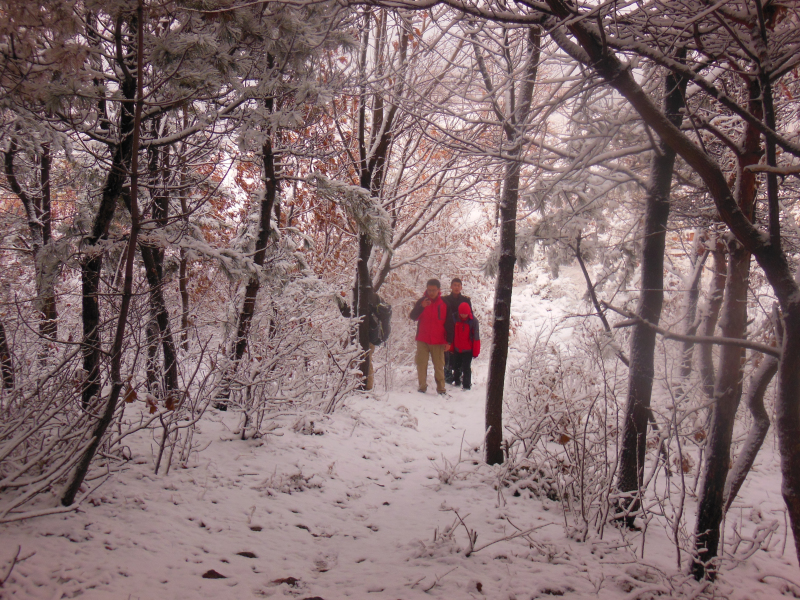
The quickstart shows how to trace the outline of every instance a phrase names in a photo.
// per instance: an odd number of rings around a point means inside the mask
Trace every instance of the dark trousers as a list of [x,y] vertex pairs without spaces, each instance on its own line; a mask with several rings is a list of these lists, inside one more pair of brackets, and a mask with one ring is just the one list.
[[453,358],[454,354],[450,352],[445,352],[444,372],[445,380],[446,382],[451,383],[453,380]]
[[471,350],[466,352],[459,352],[451,353],[451,364],[453,368],[453,381],[455,385],[462,384],[464,389],[471,389],[471,363],[473,358]]

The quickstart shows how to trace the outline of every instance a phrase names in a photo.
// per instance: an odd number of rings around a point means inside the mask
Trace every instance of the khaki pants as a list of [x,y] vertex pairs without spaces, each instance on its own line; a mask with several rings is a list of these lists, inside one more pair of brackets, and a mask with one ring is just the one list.
[[436,382],[437,392],[445,392],[444,364],[445,352],[445,344],[434,345],[416,341],[417,347],[415,361],[417,367],[419,390],[423,391],[427,391],[427,377],[428,359],[429,355],[432,360],[434,368],[434,377]]

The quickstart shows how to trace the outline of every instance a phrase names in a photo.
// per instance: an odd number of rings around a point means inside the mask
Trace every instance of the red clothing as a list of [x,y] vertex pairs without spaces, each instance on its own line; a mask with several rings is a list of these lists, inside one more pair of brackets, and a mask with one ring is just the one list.
[[[454,334],[453,348],[454,352],[472,352],[473,357],[477,358],[480,352],[480,344],[478,323],[473,316],[469,305],[465,302],[459,306],[459,312],[456,316]],[[467,314],[466,320],[461,318],[461,314]]]
[[417,331],[416,340],[422,342],[433,345],[444,345],[452,341],[452,333],[447,326],[448,320],[447,306],[443,301],[440,293],[427,307],[423,307],[422,303],[427,296],[418,300],[413,310],[411,311],[410,318],[417,321]]

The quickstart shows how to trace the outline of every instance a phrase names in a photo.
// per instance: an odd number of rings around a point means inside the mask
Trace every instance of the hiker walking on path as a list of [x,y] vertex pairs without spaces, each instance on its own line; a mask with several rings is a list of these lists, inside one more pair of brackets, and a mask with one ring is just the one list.
[[477,358],[480,352],[479,322],[473,317],[470,305],[466,302],[462,302],[458,308],[454,329],[453,347],[450,353],[453,368],[452,383],[457,386],[462,384],[464,390],[471,390],[471,363],[473,358]]
[[449,351],[453,338],[453,328],[454,322],[448,313],[448,309],[441,296],[440,289],[440,282],[436,279],[431,279],[427,282],[425,294],[416,303],[409,316],[410,319],[417,321],[416,345],[417,345],[415,361],[418,375],[418,392],[425,393],[427,389],[427,369],[430,356],[434,366],[434,375],[438,394],[446,394],[444,370],[445,353]]
[[[458,312],[459,306],[463,303],[467,303],[471,309],[472,307],[470,298],[461,294],[463,285],[461,279],[457,277],[452,279],[450,288],[452,292],[442,298],[448,308],[449,315],[454,325],[458,317]],[[445,358],[444,373],[446,382],[453,382],[453,353],[446,353]]]

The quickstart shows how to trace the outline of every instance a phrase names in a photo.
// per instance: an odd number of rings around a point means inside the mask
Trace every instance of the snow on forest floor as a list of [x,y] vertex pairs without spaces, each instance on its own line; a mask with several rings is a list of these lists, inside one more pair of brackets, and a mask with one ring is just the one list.
[[[434,395],[432,377],[427,395],[416,393],[416,377],[411,367],[397,367],[392,374],[393,391],[354,395],[330,417],[320,417],[312,424],[288,415],[277,418],[279,428],[261,440],[240,441],[234,433],[240,415],[210,411],[200,423],[195,439],[206,449],[194,454],[188,469],[173,466],[168,475],[153,475],[153,441],[149,433],[127,438],[133,457],[76,512],[0,525],[0,583],[17,555],[17,561],[0,590],[0,598],[52,599],[202,599],[291,598],[412,600],[416,598],[526,600],[534,598],[607,599],[691,598],[701,588],[678,570],[676,551],[665,526],[654,519],[644,533],[624,533],[611,527],[581,543],[568,536],[561,504],[545,499],[497,493],[497,468],[480,463],[484,411],[487,350],[477,362],[473,391],[450,389],[447,398]],[[734,539],[734,526],[745,538],[774,524],[767,551],[759,550],[738,565],[726,560],[720,580],[697,597],[754,600],[800,596],[800,573],[786,527],[775,441],[770,435],[729,517],[726,539]],[[536,280],[515,290],[515,313],[528,340],[549,320],[560,324],[553,336],[563,342],[572,334],[568,315],[583,294],[580,273],[544,286]],[[694,500],[687,499],[687,528],[694,526]],[[467,530],[478,533],[471,556]],[[533,530],[529,536],[503,540],[521,531]],[[748,542],[741,542],[736,554],[747,554]],[[212,571],[225,578],[203,578]]]
[[[545,499],[503,496],[494,489],[494,469],[478,462],[486,388],[480,385],[468,392],[451,388],[447,397],[415,392],[411,370],[397,377],[398,391],[354,396],[332,416],[292,429],[292,419],[285,418],[279,431],[263,440],[240,441],[230,432],[237,422],[236,413],[215,413],[200,424],[203,441],[210,444],[188,469],[173,468],[168,475],[154,476],[148,439],[131,448],[137,458],[102,486],[77,514],[58,515],[0,526],[0,578],[18,549],[20,558],[0,593],[3,598],[163,599],[288,597],[333,600],[340,598],[441,599],[619,598],[680,597],[667,586],[684,580],[675,567],[675,550],[661,527],[650,526],[643,560],[640,534],[629,534],[626,542],[615,529],[607,528],[603,538],[581,543],[566,537],[561,505]],[[790,564],[791,540],[785,553],[759,551],[748,562],[725,574],[714,589],[716,597],[742,599],[777,598],[788,585],[778,577],[758,578],[767,572],[798,580],[796,563]],[[769,490],[772,504],[780,507],[778,467],[760,470],[747,489]],[[529,537],[497,542],[467,556],[467,528],[477,533],[476,548],[523,530],[535,529]],[[225,578],[203,578],[212,570]],[[453,530],[457,512],[464,523]],[[686,582],[681,593],[697,588]]]

